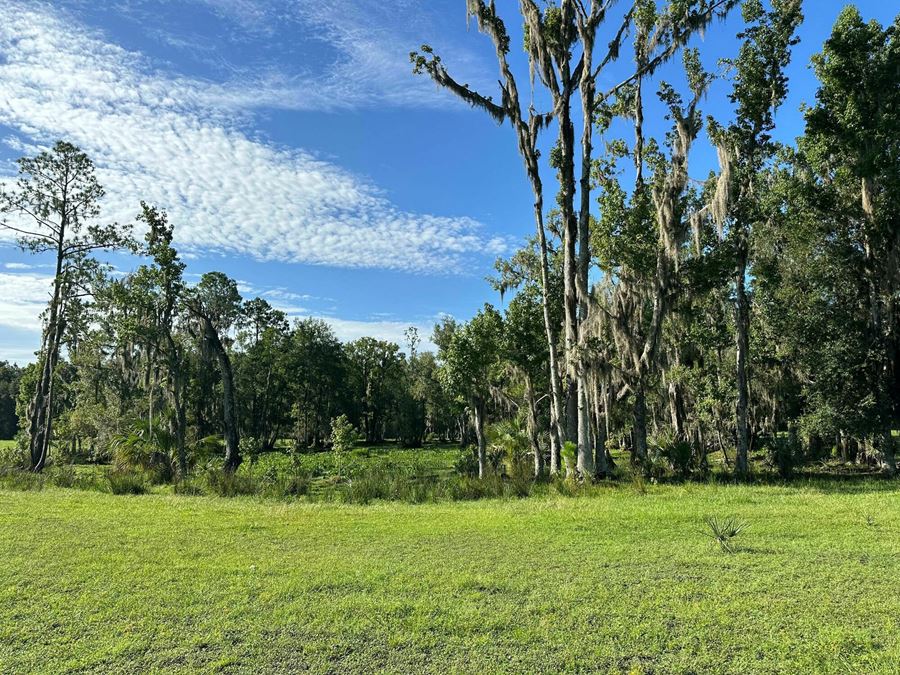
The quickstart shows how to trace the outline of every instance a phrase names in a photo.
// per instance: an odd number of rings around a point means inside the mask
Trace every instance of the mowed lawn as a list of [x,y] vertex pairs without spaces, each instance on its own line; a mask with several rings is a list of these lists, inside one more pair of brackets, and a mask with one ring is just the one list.
[[[413,505],[391,503],[362,506],[156,495],[128,497],[53,488],[38,492],[0,492],[0,673],[284,672],[535,672],[900,673],[900,484],[883,482],[825,483],[781,487],[708,485],[652,486],[642,495],[628,485],[598,489],[590,496]],[[733,515],[749,523],[734,554],[720,552],[704,534],[706,515]]]

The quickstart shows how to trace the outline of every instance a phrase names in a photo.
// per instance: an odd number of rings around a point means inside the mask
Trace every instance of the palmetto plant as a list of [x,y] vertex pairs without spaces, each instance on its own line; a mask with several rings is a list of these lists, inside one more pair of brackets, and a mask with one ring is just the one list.
[[733,540],[743,531],[748,527],[747,523],[733,516],[721,519],[714,516],[708,516],[705,521],[710,531],[706,533],[725,553],[734,553],[736,550]]
[[176,460],[176,437],[161,425],[150,425],[146,420],[140,419],[134,421],[129,431],[115,438],[111,443],[116,465],[120,468],[130,468],[153,469],[165,468],[171,470]]

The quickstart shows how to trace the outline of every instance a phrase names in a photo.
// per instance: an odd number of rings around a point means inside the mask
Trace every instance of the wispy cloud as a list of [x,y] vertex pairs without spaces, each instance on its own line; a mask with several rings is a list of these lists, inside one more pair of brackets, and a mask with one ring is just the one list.
[[[37,334],[41,329],[40,315],[46,308],[49,298],[52,276],[21,273],[0,273],[0,327]],[[37,338],[32,348],[37,348]]]
[[[371,182],[301,150],[285,149],[253,138],[241,129],[234,116],[242,107],[274,105],[288,95],[273,82],[255,90],[163,74],[141,55],[127,51],[74,22],[71,16],[25,0],[0,4],[0,123],[18,131],[21,144],[47,143],[60,136],[81,145],[94,159],[107,192],[105,216],[122,221],[133,219],[140,198],[169,210],[180,246],[188,252],[246,255],[258,259],[353,267],[369,267],[432,273],[458,273],[505,250],[505,240],[489,235],[471,218],[412,213],[397,207]],[[326,11],[304,1],[313,22]],[[327,78],[321,89],[304,92],[311,99],[328,91]],[[377,50],[359,58],[379,60]],[[330,71],[340,82],[340,64]],[[339,34],[328,38],[336,45],[343,39]]]

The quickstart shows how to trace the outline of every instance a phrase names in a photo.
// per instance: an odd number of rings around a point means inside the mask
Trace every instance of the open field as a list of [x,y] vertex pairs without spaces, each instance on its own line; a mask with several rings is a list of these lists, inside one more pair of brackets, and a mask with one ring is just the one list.
[[[0,491],[0,672],[375,672],[545,672],[598,670],[602,672],[864,672],[897,673],[900,656],[900,486],[892,482],[822,481],[782,487],[706,485],[652,486],[642,495],[629,486],[596,487],[588,496],[413,505],[390,503],[362,506],[157,495],[129,497],[55,488],[34,492]],[[706,516],[732,514],[749,523],[733,555],[718,550],[704,533]]]

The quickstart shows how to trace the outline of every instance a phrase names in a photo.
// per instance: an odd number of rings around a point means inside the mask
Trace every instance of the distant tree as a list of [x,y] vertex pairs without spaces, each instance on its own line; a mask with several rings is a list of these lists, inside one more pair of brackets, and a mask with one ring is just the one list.
[[291,402],[290,411],[293,419],[295,443],[297,447],[322,446],[330,431],[330,420],[346,408],[345,401],[349,396],[348,367],[345,350],[329,325],[322,320],[309,318],[297,322],[290,333],[286,367],[289,374],[288,397]]
[[476,434],[479,469],[479,477],[484,477],[487,467],[485,426],[486,422],[487,408],[491,393],[492,378],[499,363],[500,347],[503,336],[503,321],[501,315],[490,305],[486,304],[471,320],[454,331],[446,348],[440,351],[442,377],[448,389],[468,404],[472,415]]
[[18,428],[18,419],[16,413],[16,403],[19,393],[19,386],[22,375],[22,369],[15,365],[6,361],[0,361],[0,439],[5,440],[13,439],[16,435]]
[[355,400],[359,403],[361,425],[367,443],[375,443],[383,441],[388,412],[393,408],[397,387],[403,375],[403,357],[397,344],[369,337],[363,337],[346,345],[346,351]]
[[740,476],[748,473],[749,431],[749,401],[750,301],[747,289],[748,270],[751,263],[751,245],[754,227],[766,221],[768,215],[761,211],[764,169],[776,149],[771,133],[774,128],[774,114],[787,95],[787,78],[785,71],[790,61],[791,47],[798,41],[794,32],[803,19],[800,0],[773,0],[771,10],[766,11],[761,0],[743,0],[742,11],[747,26],[739,36],[743,39],[738,56],[729,62],[735,73],[730,101],[736,105],[736,120],[724,128],[711,120],[710,134],[718,149],[723,168],[723,200],[716,206],[723,217],[728,244],[732,248],[735,261],[734,283],[736,338],[736,451],[735,470]]
[[241,395],[242,427],[248,436],[256,439],[263,449],[272,449],[280,431],[289,418],[287,402],[289,383],[287,364],[290,328],[284,312],[273,308],[267,301],[261,298],[255,298],[244,303],[238,322],[239,328],[237,336],[241,349],[236,358],[235,369]]
[[222,382],[223,393],[222,397],[225,449],[225,472],[234,472],[241,462],[235,388],[232,364],[226,345],[228,333],[238,318],[241,306],[241,298],[234,280],[219,272],[210,272],[203,275],[199,283],[188,291],[186,298],[186,307],[197,322],[199,334],[204,347],[212,351],[218,361]]
[[900,243],[900,55],[900,15],[886,28],[875,22],[864,23],[856,7],[848,6],[842,11],[822,52],[814,58],[814,67],[821,84],[816,96],[817,104],[808,111],[805,149],[822,181],[832,180],[831,187],[846,196],[850,209],[846,223],[850,226],[852,241],[865,252],[856,276],[867,289],[866,369],[870,376],[875,404],[872,418],[875,443],[884,472],[896,472],[894,441],[891,431],[900,425]]
[[99,201],[105,193],[95,177],[93,163],[80,149],[70,143],[59,141],[52,148],[33,157],[18,159],[19,177],[12,189],[0,189],[0,226],[15,233],[23,249],[35,254],[51,253],[55,259],[51,297],[45,317],[39,361],[39,375],[28,412],[28,428],[31,471],[40,472],[46,463],[51,442],[55,391],[54,374],[72,311],[78,309],[80,298],[91,294],[90,285],[99,267],[91,256],[94,252],[131,246],[130,227],[94,223],[100,212]]

